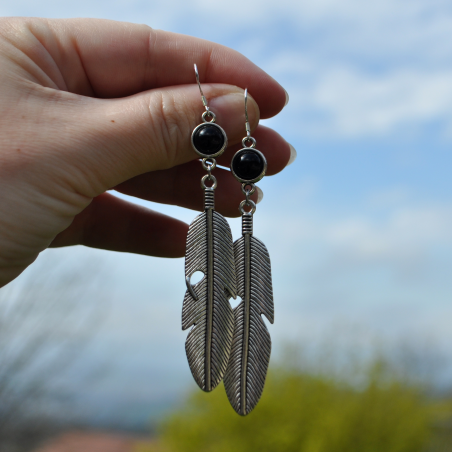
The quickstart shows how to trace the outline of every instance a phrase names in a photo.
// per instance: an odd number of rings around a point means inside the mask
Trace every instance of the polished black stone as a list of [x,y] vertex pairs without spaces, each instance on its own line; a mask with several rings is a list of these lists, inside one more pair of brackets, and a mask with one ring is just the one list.
[[223,147],[225,142],[225,138],[221,130],[217,127],[211,124],[206,124],[197,129],[193,137],[193,142],[194,146],[199,153],[207,155],[213,155],[219,152]]
[[237,177],[245,181],[253,180],[259,177],[263,172],[265,168],[265,164],[263,159],[259,153],[253,150],[249,149],[241,151],[234,156],[232,163],[232,168]]

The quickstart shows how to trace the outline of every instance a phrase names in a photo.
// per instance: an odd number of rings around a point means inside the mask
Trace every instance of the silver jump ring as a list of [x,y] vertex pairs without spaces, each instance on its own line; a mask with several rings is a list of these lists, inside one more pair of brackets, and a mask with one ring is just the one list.
[[[243,216],[245,213],[254,214],[256,210],[256,204],[251,200],[245,200],[241,202],[239,206],[239,210]],[[246,205],[251,207],[251,210],[248,212],[245,211],[244,208],[245,204]]]
[[204,158],[203,160],[202,158],[202,163],[203,169],[210,172],[216,168],[216,160],[212,158]]
[[[217,187],[217,180],[214,175],[206,174],[208,175],[204,175],[201,180],[201,188],[205,189],[209,188],[216,189]],[[206,183],[205,185],[206,180],[210,180],[213,182],[211,187],[206,186]]]
[[[255,193],[256,189],[255,185],[254,184],[244,183],[241,186],[242,191],[245,196],[249,196]],[[250,190],[246,190],[247,185],[248,186],[252,188]]]
[[[211,111],[209,109],[202,114],[202,118],[205,123],[215,123],[216,119],[216,115]],[[212,120],[208,120],[205,118],[210,117],[211,119]]]
[[[248,137],[244,137],[242,141],[242,145],[246,148],[255,148],[256,146],[256,141],[253,137],[249,136],[251,137],[246,136]],[[252,144],[248,146],[246,143],[248,142],[251,142]]]

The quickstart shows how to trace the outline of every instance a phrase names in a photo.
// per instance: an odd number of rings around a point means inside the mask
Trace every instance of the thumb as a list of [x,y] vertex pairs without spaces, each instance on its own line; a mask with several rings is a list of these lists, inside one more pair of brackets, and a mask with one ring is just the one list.
[[[74,187],[90,198],[106,190],[142,173],[169,168],[199,158],[191,146],[191,134],[194,128],[203,121],[201,117],[204,110],[197,85],[183,85],[152,90],[122,99],[91,99],[82,101],[72,113],[77,116],[74,126],[69,129],[73,139],[66,142],[66,149],[60,155],[72,170],[82,174],[73,180],[89,182],[83,187]],[[210,108],[216,114],[216,123],[225,130],[230,145],[238,143],[246,135],[245,126],[244,103],[243,90],[234,86],[214,84],[202,86]],[[259,119],[259,109],[255,101],[249,96],[248,105],[249,120],[253,129],[257,126]]]

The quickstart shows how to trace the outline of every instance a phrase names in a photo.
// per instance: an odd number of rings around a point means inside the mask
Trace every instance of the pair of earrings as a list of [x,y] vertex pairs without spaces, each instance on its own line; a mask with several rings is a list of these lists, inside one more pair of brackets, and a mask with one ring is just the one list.
[[[202,115],[203,122],[194,129],[191,138],[193,148],[202,159],[202,166],[208,172],[201,180],[201,186],[204,191],[204,212],[195,218],[189,227],[186,250],[185,273],[187,289],[183,303],[182,330],[192,327],[187,337],[185,347],[190,368],[194,378],[201,389],[207,392],[212,391],[223,379],[229,401],[238,414],[247,415],[256,405],[263,391],[271,350],[270,336],[261,315],[265,315],[272,324],[274,320],[274,314],[270,259],[265,245],[253,235],[253,215],[257,209],[250,197],[256,189],[254,184],[265,176],[267,164],[264,155],[255,149],[256,141],[251,135],[247,111],[247,90],[245,90],[245,105],[246,137],[241,141],[244,147],[235,154],[231,163],[231,172],[241,184],[245,199],[240,204],[239,209],[242,215],[242,237],[233,243],[230,227],[225,218],[214,210],[214,192],[218,183],[212,172],[216,166],[215,158],[221,155],[227,147],[227,137],[223,129],[215,123],[216,116],[209,108],[202,91],[196,64],[195,73],[205,111]],[[193,274],[199,271],[205,274],[202,280],[192,286],[190,279]],[[232,310],[229,300],[238,296],[243,300]]]

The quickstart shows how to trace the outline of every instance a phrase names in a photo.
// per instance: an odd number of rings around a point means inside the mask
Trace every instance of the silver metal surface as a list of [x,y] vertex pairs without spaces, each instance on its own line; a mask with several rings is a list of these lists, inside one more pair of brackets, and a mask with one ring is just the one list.
[[253,214],[251,213],[243,213],[242,216],[242,235],[249,234],[253,235]]
[[[254,184],[244,183],[242,183],[241,188],[243,193],[246,197],[247,201],[248,200],[250,195],[254,194],[256,188]],[[247,187],[251,187],[249,189],[245,188]]]
[[[200,388],[207,392],[213,390],[222,380],[225,372],[230,354],[234,329],[234,315],[229,301],[230,297],[236,298],[236,285],[235,264],[231,230],[225,218],[213,210],[213,187],[210,194],[206,194],[206,210],[193,220],[189,228],[187,240],[185,267],[185,273],[187,284],[187,290],[185,294],[182,313],[182,330],[192,327],[186,341],[186,351],[189,364],[194,378]],[[206,276],[193,286],[190,282],[191,275],[200,270]]]
[[209,172],[209,173],[215,169],[216,167],[216,160],[213,158],[206,158],[202,159],[202,165],[203,169]]
[[[199,74],[198,69],[196,64],[194,64],[194,66],[195,74],[198,86],[200,91],[203,104],[206,109],[206,113],[210,111],[208,105],[207,100],[204,95],[202,89],[199,77]],[[203,118],[204,120],[204,116],[203,114]]]
[[213,209],[215,208],[214,189],[215,188],[205,188],[204,193],[204,197],[205,209]]
[[[244,94],[245,112],[245,126],[247,134],[247,138],[251,138],[251,132],[248,115],[247,107],[248,95],[248,91],[246,87]],[[246,146],[246,144],[243,145]]]
[[[191,140],[193,148],[203,159],[202,164],[207,173],[201,180],[201,186],[205,192],[205,211],[196,217],[190,225],[187,237],[185,268],[185,278],[187,289],[184,298],[182,313],[182,329],[185,330],[191,327],[185,345],[189,365],[194,378],[200,388],[207,392],[212,390],[223,380],[230,354],[234,329],[234,315],[228,298],[236,298],[236,284],[235,263],[231,230],[226,220],[214,210],[214,192],[218,182],[211,172],[216,166],[215,157],[221,154],[227,146],[227,137],[223,129],[215,123],[216,118],[214,113],[210,111],[201,87],[197,67],[195,63],[195,73],[205,111],[202,116],[204,123],[197,126],[192,133]],[[224,138],[224,145],[220,151],[213,155],[202,154],[194,147],[194,137],[199,128],[205,127],[207,122],[220,130]],[[198,271],[204,272],[204,277],[196,284],[191,284],[191,276]],[[212,186],[205,185],[208,180],[212,181]]]
[[[251,200],[244,200],[240,203],[239,208],[239,210],[243,216],[244,215],[250,213],[251,215],[255,213],[256,209],[256,204]],[[248,206],[251,207],[251,210],[247,212],[247,211],[244,210],[244,206]]]
[[[231,163],[231,171],[234,176],[237,180],[243,184],[247,184],[246,185],[255,183],[259,181],[265,176],[267,169],[267,161],[263,153],[256,149],[251,147],[245,147],[236,152],[233,157]],[[259,154],[263,160],[264,164],[264,166],[263,170],[259,176],[254,179],[246,180],[239,177],[235,172],[233,168],[232,162],[237,155],[241,152],[246,150],[251,150]]]
[[238,295],[242,298],[242,302],[234,309],[235,325],[233,343],[230,358],[224,380],[227,395],[230,402],[236,412],[241,415],[247,415],[254,409],[260,398],[263,390],[271,352],[271,341],[270,336],[261,316],[265,315],[270,322],[274,323],[274,309],[270,257],[264,244],[258,239],[252,236],[252,214],[246,214],[243,218],[243,236],[234,243],[234,252],[237,273]]
[[[216,116],[210,109],[202,114],[202,118],[204,123],[215,123],[216,121]],[[210,117],[211,119],[209,120],[206,118]],[[204,99],[203,102],[204,104]],[[207,108],[209,108],[208,106]]]
[[199,298],[196,293],[195,293],[192,285],[191,284],[190,277],[188,276],[186,276],[185,280],[187,288],[193,298],[193,299],[197,301]]
[[[255,148],[256,144],[256,140],[252,137],[251,136],[251,132],[248,114],[247,107],[248,96],[248,92],[247,87],[244,92],[245,115],[245,126],[247,135],[242,141],[242,145],[245,147]],[[251,142],[251,146],[247,144],[248,141]]]
[[[225,388],[229,401],[237,413],[244,416],[251,412],[259,401],[264,387],[271,351],[271,339],[262,317],[262,313],[273,325],[274,319],[274,308],[270,256],[265,246],[259,239],[253,237],[253,215],[256,209],[256,204],[249,198],[255,191],[254,183],[261,179],[265,174],[267,166],[266,160],[262,153],[253,149],[261,155],[265,164],[264,170],[260,177],[250,181],[242,180],[235,174],[231,164],[231,169],[235,177],[242,182],[242,191],[247,199],[241,202],[239,209],[242,214],[242,237],[234,243],[234,256],[237,275],[237,283],[238,295],[242,298],[242,302],[234,309],[234,338],[230,358],[224,379]],[[254,149],[256,141],[250,136],[247,109],[247,90],[245,90],[245,111],[247,136],[242,140],[245,147],[247,141],[252,141]],[[244,211],[245,206],[252,207],[249,212]]]
[[[242,140],[242,145],[246,148],[254,149],[256,146],[256,142],[255,138],[251,137],[244,137]],[[249,142],[252,144],[247,144]]]
[[[216,189],[217,187],[217,180],[214,175],[209,174],[207,174],[203,176],[201,180],[201,188],[205,189],[209,188]],[[212,186],[209,187],[204,183],[208,180],[212,181]]]

